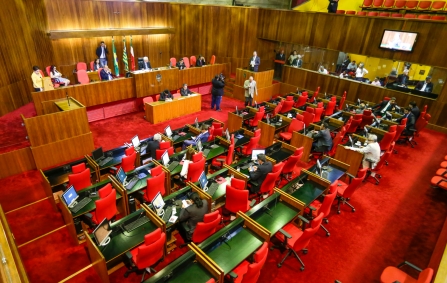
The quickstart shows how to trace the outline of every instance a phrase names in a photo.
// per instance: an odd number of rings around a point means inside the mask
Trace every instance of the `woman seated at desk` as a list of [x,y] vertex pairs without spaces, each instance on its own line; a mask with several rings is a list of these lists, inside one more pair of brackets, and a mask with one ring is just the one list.
[[179,229],[180,234],[185,242],[190,242],[195,229],[196,229],[197,223],[202,222],[205,214],[208,212],[208,202],[204,201],[200,198],[199,194],[195,192],[192,192],[189,200],[186,200],[186,204],[184,203],[180,212],[178,220],[180,222]]
[[171,101],[173,99],[173,95],[171,94],[169,90],[165,89],[167,90],[165,90],[161,93],[160,94],[159,101]]

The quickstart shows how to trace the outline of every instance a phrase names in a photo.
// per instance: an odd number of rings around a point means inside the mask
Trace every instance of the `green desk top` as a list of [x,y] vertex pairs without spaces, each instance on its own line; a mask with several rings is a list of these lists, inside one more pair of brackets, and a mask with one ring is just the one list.
[[[306,181],[305,181],[304,185],[292,193],[291,194],[292,196],[305,203],[306,206],[310,204],[316,199],[324,192],[325,188],[322,186],[312,181],[308,180]],[[284,191],[288,192],[287,190]]]
[[186,283],[190,282],[199,283],[206,283],[211,277],[212,279],[212,274],[207,271],[205,267],[203,267],[200,263],[196,262],[191,262],[182,270],[184,271],[177,272],[179,271],[174,272],[174,273],[173,277],[169,279],[168,283]]
[[272,236],[280,229],[288,223],[293,220],[294,217],[298,215],[299,210],[295,208],[284,202],[280,202],[279,200],[269,208],[270,210],[259,209],[258,212],[250,216],[254,220],[259,224],[270,231]]
[[145,173],[147,176],[143,178],[138,180],[136,184],[133,186],[131,190],[127,190],[127,194],[129,195],[139,191],[146,188],[147,186],[147,179],[151,178],[151,176],[148,171],[149,170],[154,166],[153,163],[150,163],[139,167],[134,170],[127,173],[126,174],[130,177],[127,177],[127,179],[131,179],[134,174]]

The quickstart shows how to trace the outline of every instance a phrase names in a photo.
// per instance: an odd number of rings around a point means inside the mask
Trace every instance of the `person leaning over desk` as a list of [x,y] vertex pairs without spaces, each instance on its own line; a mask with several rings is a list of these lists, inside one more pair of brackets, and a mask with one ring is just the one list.
[[183,204],[179,216],[178,220],[180,223],[179,227],[179,231],[181,235],[185,242],[190,242],[193,234],[195,230],[198,223],[203,221],[205,215],[208,211],[208,202],[202,200],[197,192],[192,192],[190,195],[190,199],[186,201],[187,205]]
[[190,88],[189,90],[187,85],[185,82],[180,90],[181,97],[182,96],[188,96],[190,95],[194,93],[190,90]]
[[[380,159],[380,152],[381,154],[380,146],[377,142],[377,136],[373,134],[369,134],[366,142],[367,144],[366,146],[358,148],[345,146],[346,149],[351,149],[351,150],[363,153],[364,155],[362,163],[363,168],[371,168],[371,169],[375,168],[375,167],[377,163]],[[375,176],[375,172],[371,172],[371,176]]]
[[159,97],[158,101],[171,101],[173,99],[173,95],[171,94],[169,90],[165,89],[164,91],[160,93],[160,97]]
[[271,162],[267,160],[265,154],[258,154],[257,157],[257,161],[259,165],[256,165],[249,168],[249,171],[250,181],[255,181],[258,185],[249,187],[250,193],[254,194],[258,192],[259,191],[261,186],[267,175],[267,174],[272,172],[273,166]]
[[148,143],[147,147],[146,152],[150,153],[152,159],[156,159],[156,150],[160,148],[161,135],[158,133],[153,136],[153,140],[148,142]]
[[312,148],[314,152],[325,152],[331,149],[332,145],[332,140],[331,136],[330,131],[326,122],[323,122],[320,127],[320,131],[313,131],[309,133],[311,134],[313,139],[315,140],[312,145]]

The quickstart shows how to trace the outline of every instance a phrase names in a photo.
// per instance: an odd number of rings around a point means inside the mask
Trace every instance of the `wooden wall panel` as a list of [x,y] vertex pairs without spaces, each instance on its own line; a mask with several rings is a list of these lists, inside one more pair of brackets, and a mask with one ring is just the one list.
[[36,169],[36,167],[32,153],[30,147],[24,148],[8,152],[0,155],[0,179],[3,178],[21,173],[27,171],[31,170]]
[[53,142],[88,133],[90,132],[86,110],[86,107],[83,108],[44,115],[28,118],[24,120],[28,136],[32,147],[36,147]]
[[63,140],[58,141],[40,146],[31,148],[37,168],[39,169],[43,169],[72,160],[79,158],[89,153],[94,150],[93,136],[91,132],[89,133]]

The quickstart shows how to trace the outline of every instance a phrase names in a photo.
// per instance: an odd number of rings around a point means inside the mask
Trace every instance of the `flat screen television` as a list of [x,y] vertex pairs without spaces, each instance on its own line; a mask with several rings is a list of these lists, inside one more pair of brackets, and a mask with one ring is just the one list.
[[379,48],[395,51],[412,52],[418,36],[418,33],[414,32],[409,32],[390,30],[384,30],[380,44]]

